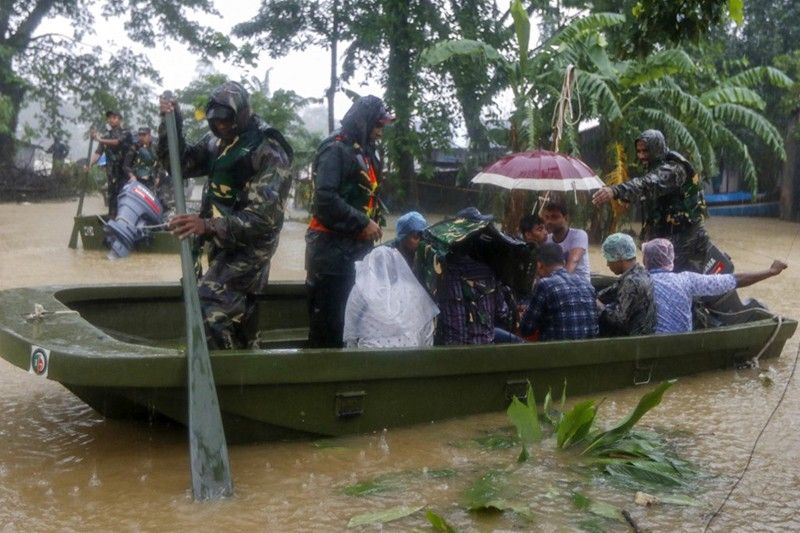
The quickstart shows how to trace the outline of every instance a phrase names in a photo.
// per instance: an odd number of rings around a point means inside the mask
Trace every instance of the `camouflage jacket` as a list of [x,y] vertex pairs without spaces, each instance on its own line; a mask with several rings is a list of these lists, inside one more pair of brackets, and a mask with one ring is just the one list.
[[146,179],[156,175],[157,171],[156,167],[158,162],[155,152],[155,147],[151,144],[146,146],[136,142],[129,150],[125,157],[123,167],[126,176],[132,174],[139,179]]
[[107,171],[121,171],[123,166],[125,156],[128,152],[133,144],[133,137],[130,130],[117,126],[108,130],[102,137],[105,139],[112,139],[121,141],[116,146],[112,146],[99,143],[94,153],[100,155],[105,154],[106,158],[106,167]]
[[614,197],[625,202],[642,201],[644,219],[641,236],[643,240],[670,236],[701,224],[705,215],[705,206],[700,179],[689,162],[680,154],[668,149],[663,134],[656,130],[647,130],[636,140],[646,143],[651,160],[648,173],[612,187]]
[[[210,132],[197,143],[187,147],[182,134],[182,117],[176,111],[183,178],[208,175],[208,184],[204,195],[201,216],[209,218],[214,231],[214,245],[227,250],[239,250],[245,253],[259,253],[262,248],[274,249],[276,233],[283,227],[284,205],[291,183],[290,167],[293,151],[280,132],[268,126],[258,116],[252,116],[245,127],[229,146]],[[163,121],[159,128],[158,156],[165,168],[169,168],[169,153],[165,125]]]
[[638,264],[624,272],[610,289],[615,295],[614,300],[605,307],[599,317],[604,334],[619,335],[625,336],[650,334],[655,331],[656,319],[655,303],[652,282],[647,271],[642,265]]

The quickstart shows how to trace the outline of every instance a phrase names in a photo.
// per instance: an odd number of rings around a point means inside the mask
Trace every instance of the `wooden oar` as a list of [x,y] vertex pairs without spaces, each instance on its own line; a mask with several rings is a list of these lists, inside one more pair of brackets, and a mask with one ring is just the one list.
[[[227,447],[204,329],[191,250],[188,239],[181,239],[181,251],[182,281],[186,319],[188,377],[188,421],[193,499],[198,500],[217,499],[233,495],[233,489]],[[165,117],[176,208],[178,214],[186,214],[175,113],[170,111]],[[172,96],[165,92],[164,97],[172,101]]]
[[83,177],[81,184],[81,188],[79,196],[79,200],[77,210],[74,221],[73,228],[68,245],[72,249],[77,248],[77,241],[80,227],[77,219],[82,216],[82,212],[85,194],[90,173],[89,163],[91,159],[94,137],[93,138],[94,128],[90,129],[89,146],[87,156],[87,169]]

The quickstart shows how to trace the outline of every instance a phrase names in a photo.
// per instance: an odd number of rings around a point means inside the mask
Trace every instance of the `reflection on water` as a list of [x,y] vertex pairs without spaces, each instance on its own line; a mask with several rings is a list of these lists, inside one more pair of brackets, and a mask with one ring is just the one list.
[[[229,501],[200,505],[191,503],[187,447],[183,430],[157,421],[140,424],[102,419],[58,384],[32,377],[0,360],[0,525],[5,530],[127,530],[182,529],[342,530],[353,515],[401,505],[429,507],[463,530],[560,530],[599,525],[608,530],[625,530],[627,525],[596,518],[576,509],[570,497],[574,491],[628,510],[641,527],[659,531],[701,528],[741,472],[758,432],[778,400],[798,349],[798,339],[791,339],[780,359],[770,363],[771,387],[752,370],[718,372],[681,379],[666,395],[663,404],[645,418],[642,425],[659,431],[682,456],[695,464],[704,475],[693,486],[682,491],[700,500],[701,507],[667,505],[644,508],[633,505],[633,493],[592,475],[573,453],[556,452],[551,441],[536,446],[528,463],[516,464],[517,448],[490,450],[468,444],[475,438],[508,426],[504,415],[499,413],[318,443],[299,442],[236,446],[230,449],[236,496]],[[47,284],[177,280],[181,272],[177,256],[137,255],[125,261],[109,262],[104,253],[68,250],[67,245],[76,202],[29,205],[5,204],[0,209],[0,288]],[[796,416],[800,390],[795,382],[757,450],[750,469],[715,525],[715,529],[800,529],[797,502],[800,498],[800,417]],[[774,257],[788,260],[791,268],[780,277],[741,292],[770,303],[775,311],[800,317],[796,296],[800,283],[800,244],[795,242],[799,226],[765,219],[715,219],[708,225],[716,243],[731,255],[739,271],[766,268]],[[512,514],[479,515],[465,511],[460,504],[465,489],[490,470],[501,470],[515,500],[530,506],[536,518],[534,524]],[[272,279],[303,279],[303,224],[289,222],[285,228],[272,271]],[[599,415],[607,423],[625,416],[645,390],[640,388],[608,393]],[[384,481],[380,491],[359,496],[347,494],[349,485],[377,479]],[[405,530],[427,527],[421,512],[386,527]],[[596,271],[603,271],[605,263],[594,248],[591,257]],[[86,211],[103,209],[99,201],[91,197]]]

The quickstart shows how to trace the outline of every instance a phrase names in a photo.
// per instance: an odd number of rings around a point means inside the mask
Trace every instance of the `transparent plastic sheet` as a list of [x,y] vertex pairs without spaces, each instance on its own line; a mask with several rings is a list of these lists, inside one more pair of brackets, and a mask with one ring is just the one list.
[[347,301],[343,337],[346,347],[408,347],[429,346],[433,344],[434,320],[439,311],[434,302],[418,281],[402,256],[397,250],[386,246],[380,246],[371,251],[362,261],[355,262],[356,281]]

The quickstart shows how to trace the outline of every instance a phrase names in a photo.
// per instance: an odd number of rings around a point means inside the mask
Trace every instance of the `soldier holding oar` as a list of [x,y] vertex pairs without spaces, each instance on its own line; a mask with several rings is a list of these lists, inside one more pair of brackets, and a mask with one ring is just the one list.
[[[173,217],[168,224],[174,234],[183,239],[193,236],[209,243],[209,270],[200,278],[198,287],[209,348],[226,349],[244,347],[250,342],[246,327],[256,308],[255,295],[264,289],[268,280],[270,261],[276,249],[284,218],[284,204],[291,182],[289,170],[293,152],[283,135],[251,112],[248,93],[240,83],[226,82],[213,91],[205,110],[210,132],[196,144],[187,147],[182,135],[182,119],[176,102],[162,99],[160,105],[162,114],[175,111],[177,124],[181,165],[184,177],[207,175],[209,181],[200,214],[184,214]],[[159,129],[158,155],[163,163],[167,163],[168,150],[165,127],[163,122]]]

